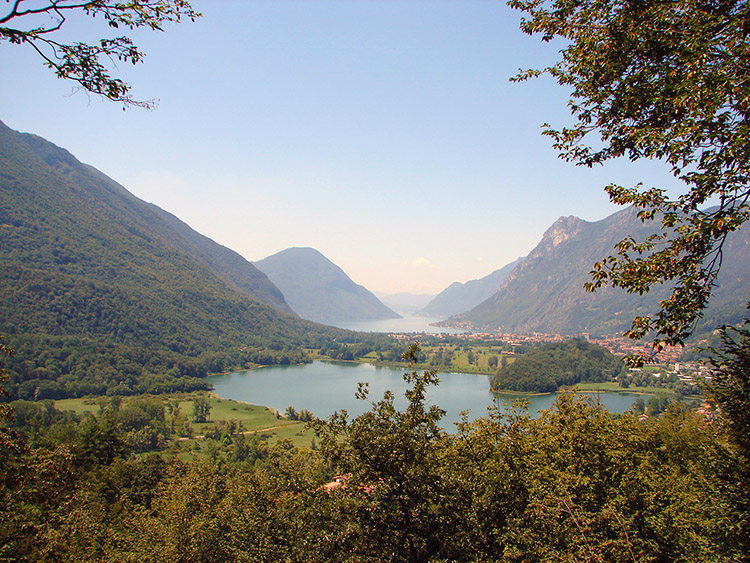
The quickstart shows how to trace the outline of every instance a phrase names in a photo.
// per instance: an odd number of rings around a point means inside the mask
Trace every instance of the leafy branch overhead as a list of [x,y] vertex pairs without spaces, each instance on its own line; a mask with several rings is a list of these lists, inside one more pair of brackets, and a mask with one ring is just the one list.
[[137,64],[146,55],[126,36],[103,38],[96,42],[87,43],[83,42],[64,43],[57,40],[57,33],[71,15],[77,13],[94,18],[101,17],[111,30],[146,28],[161,32],[165,23],[179,22],[186,17],[192,21],[201,16],[186,0],[136,0],[132,1],[82,0],[6,0],[7,12],[0,12],[0,43],[4,41],[18,45],[27,45],[33,48],[58,77],[74,81],[84,90],[121,103],[125,106],[152,107],[154,102],[135,100],[130,93],[130,85],[114,75],[111,69],[117,61]]
[[521,72],[515,80],[524,80],[546,72],[572,91],[569,105],[575,124],[558,130],[546,125],[545,134],[551,137],[562,158],[589,167],[620,157],[656,159],[666,163],[686,189],[674,198],[663,188],[609,186],[605,189],[614,203],[638,207],[640,219],[658,223],[657,233],[643,240],[625,239],[616,247],[616,253],[595,264],[587,290],[594,291],[607,284],[641,294],[661,283],[673,284],[671,294],[655,313],[635,318],[627,335],[635,339],[652,338],[655,353],[667,345],[681,345],[689,335],[707,303],[722,263],[722,247],[728,235],[748,220],[750,163],[750,13],[747,1],[708,2],[699,0],[621,2],[613,0],[510,0],[509,5],[526,13],[521,28],[528,34],[541,34],[544,42],[559,38],[566,42],[559,62],[550,68]]

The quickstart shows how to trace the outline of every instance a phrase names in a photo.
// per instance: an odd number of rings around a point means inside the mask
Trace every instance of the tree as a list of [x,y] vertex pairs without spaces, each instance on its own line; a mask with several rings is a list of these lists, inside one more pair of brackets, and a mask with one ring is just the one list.
[[82,89],[128,106],[153,107],[153,101],[137,101],[129,94],[130,85],[111,75],[108,62],[120,61],[135,64],[142,61],[144,54],[127,36],[101,38],[97,43],[61,43],[55,37],[70,15],[77,13],[94,18],[101,17],[110,29],[116,30],[122,28],[147,28],[161,32],[165,23],[180,22],[184,17],[193,20],[201,15],[185,0],[137,0],[125,2],[118,0],[44,0],[31,3],[24,0],[5,0],[11,7],[3,16],[0,12],[0,44],[4,41],[18,45],[28,45],[36,51],[43,60],[45,65],[53,70],[58,77],[76,82]]
[[[0,364],[0,454],[6,453],[2,450],[17,451],[21,449],[21,442],[17,433],[6,426],[14,419],[14,408],[5,402],[3,397],[10,395],[8,392],[3,385],[8,378],[7,370],[4,369],[1,361]],[[15,351],[3,342],[4,336],[0,334],[0,358],[4,357],[10,357]]]
[[[389,390],[380,401],[371,403],[371,410],[349,421],[346,412],[334,414],[328,421],[314,420],[314,427],[321,440],[321,452],[346,479],[346,487],[357,502],[347,508],[362,531],[358,547],[362,556],[375,553],[383,560],[416,563],[430,560],[439,553],[441,532],[451,528],[443,525],[443,520],[452,514],[442,508],[439,502],[447,497],[440,466],[440,458],[445,446],[445,434],[437,424],[446,412],[438,407],[425,405],[427,387],[438,383],[436,371],[426,371],[421,374],[413,370],[420,353],[419,345],[413,345],[402,357],[409,362],[412,369],[403,376],[410,387],[405,393],[407,404],[405,411],[399,411],[394,404],[394,395]],[[368,390],[365,384],[360,384],[357,398],[368,401]]]
[[[707,386],[707,396],[720,406],[719,413],[729,431],[731,438],[738,448],[740,460],[739,469],[733,478],[727,479],[732,500],[738,515],[736,527],[742,531],[741,537],[750,538],[750,327],[750,321],[746,321],[744,326],[739,328],[725,328],[721,329],[722,348],[712,360],[712,380]],[[750,554],[750,539],[746,539],[745,547]]]
[[498,357],[494,355],[488,358],[488,367],[491,369],[496,369],[498,366]]
[[211,408],[211,404],[204,396],[200,396],[193,400],[193,421],[197,423],[203,423],[208,422]]
[[[12,420],[13,416],[13,411],[12,407],[4,403],[0,402],[0,422],[6,422]],[[0,396],[6,396],[9,394],[2,384],[8,379],[7,371],[2,366],[0,362]],[[14,350],[2,341],[6,338],[0,334],[0,357],[4,356],[9,357],[13,354]]]
[[750,189],[750,13],[747,1],[688,0],[623,2],[615,0],[509,0],[509,4],[527,14],[520,27],[528,34],[541,33],[544,42],[559,38],[566,42],[559,62],[547,69],[522,71],[515,79],[521,80],[547,73],[572,90],[569,106],[576,123],[558,130],[545,126],[562,158],[590,167],[618,157],[658,159],[666,163],[686,188],[683,194],[671,199],[665,189],[610,185],[605,189],[614,203],[638,207],[641,220],[654,222],[656,233],[640,241],[627,237],[616,246],[616,253],[594,265],[589,291],[608,285],[642,294],[660,283],[673,283],[670,297],[660,302],[659,311],[635,318],[627,335],[635,339],[651,337],[654,353],[669,345],[680,345],[689,336],[708,301],[722,262],[722,246],[729,234],[748,220]]
[[307,409],[302,409],[297,413],[298,419],[301,422],[308,422],[312,421],[314,417],[312,413],[312,412]]
[[745,457],[750,463],[750,321],[745,321],[745,326],[738,328],[729,327],[721,329],[722,349],[714,351],[716,356],[711,360],[712,378],[707,390],[709,397],[719,405],[732,435]]
[[108,408],[96,418],[92,415],[86,417],[81,424],[78,431],[78,444],[81,458],[89,465],[99,464],[104,465],[109,465],[118,457],[125,452],[126,448],[116,423],[116,413]]

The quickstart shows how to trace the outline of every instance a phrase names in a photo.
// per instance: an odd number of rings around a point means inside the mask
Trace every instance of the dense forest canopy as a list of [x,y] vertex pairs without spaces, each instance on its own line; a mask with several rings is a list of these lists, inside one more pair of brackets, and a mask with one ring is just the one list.
[[370,411],[351,420],[343,413],[313,423],[319,442],[314,448],[298,448],[286,440],[271,445],[261,437],[247,436],[236,423],[216,421],[215,429],[191,440],[185,430],[189,411],[172,400],[148,397],[100,402],[100,411],[82,416],[58,411],[51,402],[17,402],[17,421],[2,433],[21,432],[19,448],[0,447],[4,470],[0,476],[0,507],[6,517],[0,525],[0,555],[19,561],[159,561],[435,562],[622,561],[727,562],[748,561],[748,463],[718,420],[674,405],[661,416],[641,421],[632,412],[616,418],[584,398],[562,393],[552,408],[533,419],[520,403],[507,415],[494,410],[485,418],[461,424],[454,435],[440,430],[441,408],[425,404],[425,391],[438,380],[436,372],[407,371],[407,406],[397,410],[392,395],[371,399],[363,388],[359,397],[372,402]]

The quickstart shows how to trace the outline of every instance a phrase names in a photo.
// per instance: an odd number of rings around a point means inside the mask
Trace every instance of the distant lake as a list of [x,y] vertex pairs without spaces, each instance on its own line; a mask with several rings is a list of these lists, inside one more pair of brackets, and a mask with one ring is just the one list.
[[[275,366],[208,377],[219,397],[272,407],[283,413],[288,406],[312,411],[316,416],[325,417],[337,410],[346,409],[352,417],[369,410],[369,405],[354,398],[359,382],[370,382],[370,401],[380,400],[387,389],[393,391],[401,408],[406,404],[403,394],[407,387],[402,378],[404,369],[394,369],[366,364],[316,361],[310,364],[290,366]],[[490,392],[490,376],[459,373],[442,373],[440,377],[440,385],[429,390],[427,401],[448,411],[442,425],[449,431],[453,431],[453,423],[460,420],[459,412],[469,409],[469,418],[473,419],[486,415],[487,407],[495,400]],[[637,394],[604,392],[588,395],[598,400],[610,411],[621,413],[629,409],[638,396]],[[555,398],[554,394],[524,396],[514,395],[500,395],[499,400],[508,402],[523,397],[529,401],[529,411],[534,414],[551,406]]]
[[466,332],[465,330],[453,328],[430,326],[430,323],[438,322],[445,319],[438,318],[419,316],[404,313],[402,318],[370,321],[358,321],[334,323],[333,326],[350,330],[365,332],[375,332],[390,333],[394,332],[403,333],[434,333],[457,334]]

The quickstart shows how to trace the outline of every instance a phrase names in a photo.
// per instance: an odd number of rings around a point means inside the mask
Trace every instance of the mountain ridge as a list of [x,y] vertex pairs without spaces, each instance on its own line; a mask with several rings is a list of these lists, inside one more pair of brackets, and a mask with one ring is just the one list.
[[458,282],[453,283],[433,298],[418,314],[445,318],[465,312],[470,310],[490,297],[495,293],[516,266],[523,258],[518,259],[500,268],[481,278],[470,280],[464,283]]
[[400,292],[391,294],[380,293],[376,293],[377,297],[392,310],[400,314],[412,314],[417,313],[429,303],[436,295],[434,294],[416,294],[408,292]]
[[[659,300],[669,297],[669,286],[663,285],[642,296],[606,286],[594,293],[587,293],[583,288],[594,263],[613,253],[615,244],[629,235],[641,240],[653,232],[653,226],[638,219],[636,211],[630,206],[599,221],[589,222],[574,216],[561,217],[547,229],[536,247],[508,276],[495,294],[468,312],[451,317],[445,324],[470,324],[476,328],[500,329],[506,332],[525,333],[541,332],[573,335],[585,332],[598,336],[622,333],[629,328],[634,317],[655,312]],[[697,328],[701,331],[707,331],[720,324],[738,322],[744,314],[744,303],[737,303],[737,291],[747,295],[750,282],[750,229],[746,227],[730,236],[725,246],[726,260],[718,279],[717,287],[701,322]]]
[[18,351],[7,363],[11,371],[11,391],[23,390],[23,398],[51,398],[117,390],[119,394],[136,390],[184,390],[203,385],[190,379],[250,362],[254,352],[269,349],[261,356],[272,361],[300,361],[303,348],[328,337],[348,338],[348,332],[317,325],[272,307],[288,308],[279,290],[249,262],[191,229],[174,216],[139,199],[95,168],[79,162],[71,153],[33,134],[15,132],[0,122],[0,189],[4,202],[0,209],[0,330]]
[[[230,283],[245,291],[261,302],[287,314],[295,315],[284,299],[280,290],[274,286],[266,276],[239,254],[228,248],[195,231],[177,217],[153,204],[144,201],[130,193],[126,188],[94,167],[80,162],[69,151],[31,133],[18,133],[46,164],[61,171],[65,176],[89,174],[92,178],[83,184],[92,195],[104,188],[123,201],[109,199],[109,204],[118,204],[116,208],[123,212],[122,203],[142,208],[140,220],[148,222],[148,213],[153,213],[164,222],[163,226],[153,220],[147,225],[140,225],[155,231],[173,245],[186,245],[196,260]],[[0,126],[9,130],[0,120]]]

